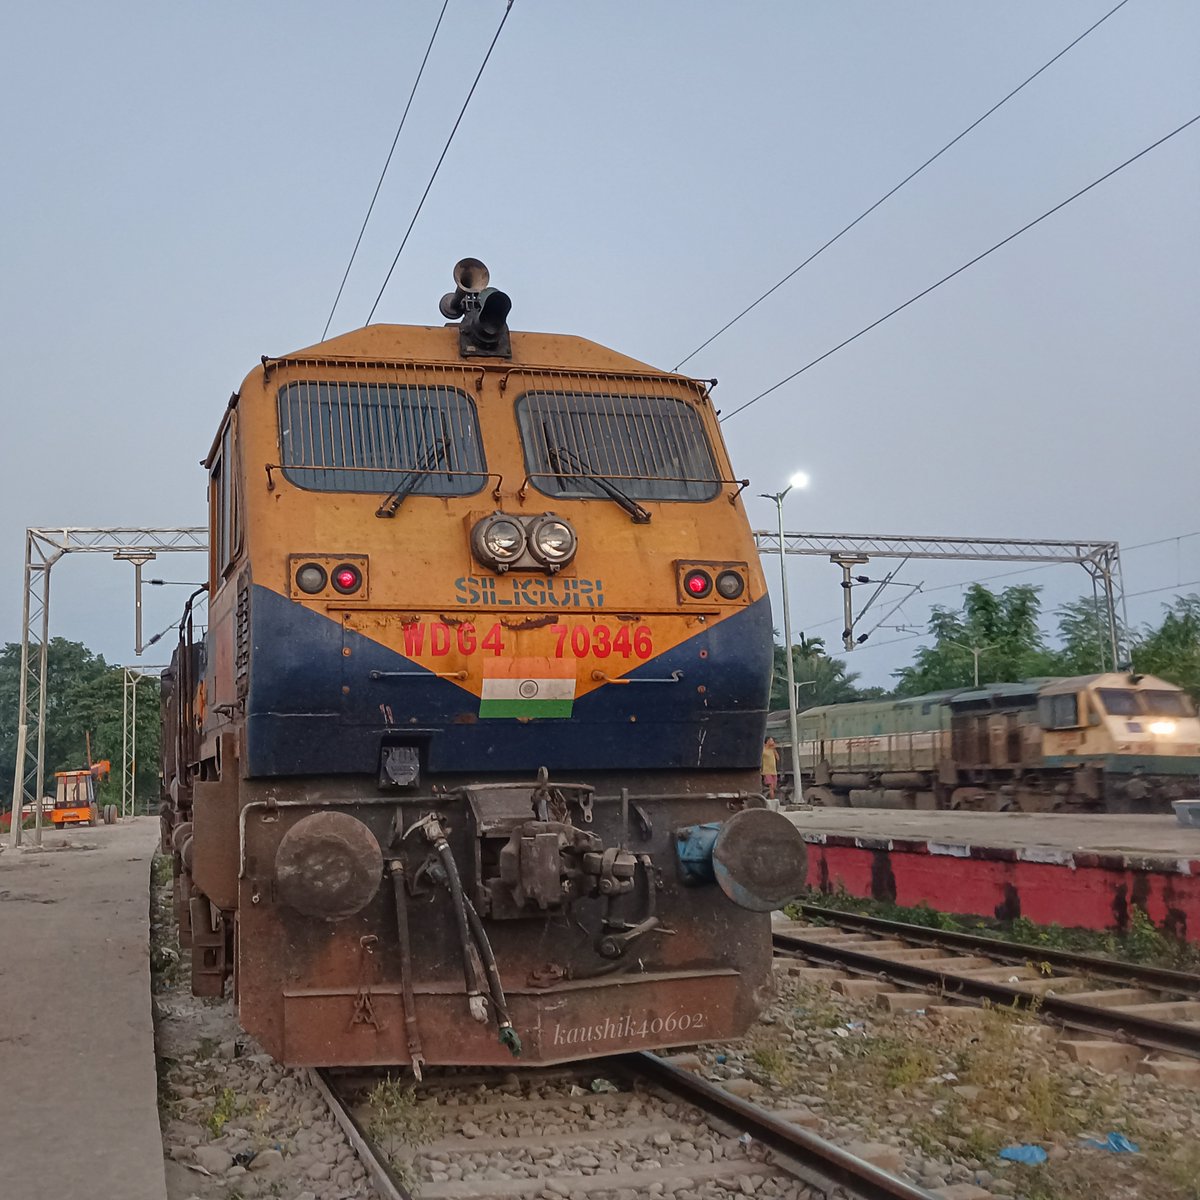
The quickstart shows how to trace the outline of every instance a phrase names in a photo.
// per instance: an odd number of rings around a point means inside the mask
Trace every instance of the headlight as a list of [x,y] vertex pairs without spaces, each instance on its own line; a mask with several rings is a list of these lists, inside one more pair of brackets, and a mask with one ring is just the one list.
[[1149,724],[1149,731],[1153,734],[1163,736],[1168,736],[1175,733],[1177,727],[1175,722],[1171,720],[1157,720]]
[[545,566],[555,570],[569,563],[577,551],[577,537],[569,523],[551,514],[546,514],[531,525],[529,537],[529,548],[534,557]]
[[740,598],[745,589],[745,582],[741,574],[735,571],[723,571],[716,577],[716,590],[724,599],[733,600]]
[[495,514],[477,523],[472,533],[472,543],[476,556],[487,565],[503,571],[523,555],[526,545],[525,531],[517,521],[501,514]]
[[306,563],[299,568],[296,573],[296,583],[298,588],[306,594],[314,595],[322,591],[326,587],[327,576],[323,567],[316,563]]

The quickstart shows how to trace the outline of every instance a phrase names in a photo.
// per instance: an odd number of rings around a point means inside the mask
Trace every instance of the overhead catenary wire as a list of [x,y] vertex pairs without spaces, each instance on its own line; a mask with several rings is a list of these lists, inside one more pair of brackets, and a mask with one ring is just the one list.
[[[927,595],[941,591],[954,589],[963,590],[972,586],[1015,576],[1024,576],[1064,565],[1060,563],[1044,563],[1023,568],[950,583],[927,587],[923,584],[913,585],[921,595]],[[1125,555],[1135,551],[1184,541],[1200,536],[1200,530],[1197,530],[1122,547],[1121,554]],[[1148,594],[1200,584],[1200,579],[1129,594],[1125,597],[1129,599]],[[807,630],[820,629],[843,623],[843,616],[806,624]],[[875,647],[894,643],[890,641],[886,643],[874,643]],[[912,599],[912,595],[905,597],[905,602]],[[924,636],[924,634],[915,634],[911,636]]]
[[444,0],[407,100],[400,121],[372,196],[320,339],[324,340],[327,335],[363,238],[410,110],[418,87],[448,6],[450,0]]
[[721,418],[722,422],[729,420],[873,330],[1053,215],[1179,134],[1200,120],[1198,113],[1063,200],[938,280],[764,390]]
[[673,370],[678,370],[790,280],[954,146],[963,139],[1125,5],[1129,0],[1121,0],[1118,3],[945,144],[784,276],[677,363]]
[[369,326],[418,219],[423,206],[443,163],[511,11],[514,0],[506,0],[505,10],[457,117],[418,204],[365,323]]

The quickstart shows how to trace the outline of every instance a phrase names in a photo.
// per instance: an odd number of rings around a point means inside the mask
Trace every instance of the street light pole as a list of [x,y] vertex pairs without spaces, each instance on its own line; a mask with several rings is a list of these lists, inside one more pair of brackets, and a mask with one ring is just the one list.
[[795,683],[788,585],[784,547],[783,501],[792,488],[805,488],[808,483],[808,476],[798,472],[790,479],[788,487],[778,494],[763,494],[763,498],[771,499],[776,503],[777,509],[780,551],[781,583],[784,626],[785,656],[787,672],[787,694],[793,786],[792,803],[803,803],[798,735],[796,681]]
[[980,656],[983,652],[996,648],[998,643],[981,645],[976,643],[962,643],[948,640],[946,644],[955,646],[969,651],[973,659],[973,679],[975,690],[980,687],[979,671]]

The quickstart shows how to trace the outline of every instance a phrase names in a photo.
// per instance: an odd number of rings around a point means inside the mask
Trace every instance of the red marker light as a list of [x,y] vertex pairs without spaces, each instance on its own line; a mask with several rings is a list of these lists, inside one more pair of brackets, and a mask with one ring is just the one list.
[[344,564],[335,569],[331,577],[335,590],[343,594],[355,593],[361,586],[362,580],[361,574],[357,568]]
[[703,598],[711,592],[713,586],[711,577],[705,572],[700,570],[693,570],[686,575],[684,581],[684,588],[693,598]]

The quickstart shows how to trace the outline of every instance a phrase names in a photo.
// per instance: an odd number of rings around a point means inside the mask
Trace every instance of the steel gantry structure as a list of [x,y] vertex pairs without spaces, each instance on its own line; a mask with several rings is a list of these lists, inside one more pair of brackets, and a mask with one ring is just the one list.
[[123,700],[122,719],[123,727],[121,792],[120,811],[122,816],[136,815],[136,775],[138,759],[137,730],[138,685],[145,679],[159,679],[167,664],[133,667],[126,665],[123,669]]
[[[1129,663],[1124,633],[1127,623],[1118,542],[1110,541],[988,538],[937,536],[787,532],[759,530],[753,533],[759,553],[781,553],[791,554],[825,557],[841,568],[845,619],[843,642],[847,651],[855,647],[851,592],[853,567],[875,559],[917,559],[1076,564],[1082,566],[1090,577],[1099,620],[1099,602],[1102,597],[1105,629],[1101,630],[1102,670],[1110,664],[1114,670]],[[1107,641],[1108,657],[1102,654]]]
[[206,527],[137,528],[133,527],[30,527],[26,531],[22,632],[19,684],[17,739],[12,801],[11,845],[20,846],[23,807],[31,802],[35,819],[34,843],[41,844],[44,783],[44,742],[47,692],[47,656],[49,641],[50,585],[52,568],[63,556],[72,553],[102,554],[143,563],[165,552],[208,552],[208,531]]

